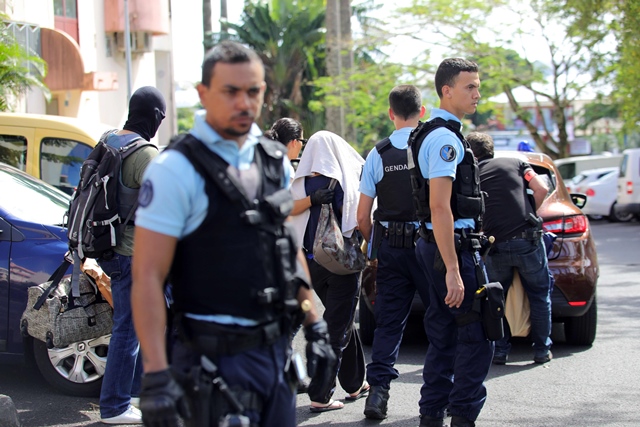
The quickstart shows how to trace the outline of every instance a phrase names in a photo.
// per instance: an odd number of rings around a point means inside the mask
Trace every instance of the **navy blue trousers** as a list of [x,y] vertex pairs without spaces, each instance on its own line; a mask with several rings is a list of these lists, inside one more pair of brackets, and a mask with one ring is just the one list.
[[423,371],[423,383],[419,405],[421,414],[433,417],[442,418],[447,405],[451,414],[472,420],[476,420],[485,402],[487,393],[483,383],[490,368],[495,344],[486,338],[481,322],[474,322],[461,327],[456,324],[455,317],[466,313],[471,310],[475,292],[479,287],[475,272],[474,255],[481,262],[477,253],[462,250],[460,258],[460,273],[465,289],[464,301],[459,308],[449,308],[444,302],[447,292],[445,276],[433,268],[437,247],[435,243],[428,243],[422,238],[417,242],[416,253],[419,263],[426,275],[429,283],[430,303],[427,313],[426,327],[429,344]]
[[375,312],[376,326],[372,348],[371,361],[367,366],[367,381],[372,385],[389,387],[391,382],[400,376],[394,366],[397,360],[404,330],[407,323],[415,293],[418,292],[425,308],[429,307],[429,286],[424,273],[418,264],[414,248],[391,248],[387,238],[383,238],[378,249],[378,263],[376,281],[377,293],[374,308]]

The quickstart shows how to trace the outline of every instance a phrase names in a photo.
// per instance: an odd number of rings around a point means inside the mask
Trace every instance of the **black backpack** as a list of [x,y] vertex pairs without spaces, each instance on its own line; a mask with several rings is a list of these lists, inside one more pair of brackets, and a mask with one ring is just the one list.
[[121,169],[123,160],[140,148],[152,144],[139,137],[129,141],[126,145],[119,147],[112,146],[106,143],[108,136],[118,130],[114,129],[106,132],[102,135],[98,143],[83,163],[80,170],[80,181],[70,203],[68,214],[68,228],[67,233],[70,250],[82,260],[86,257],[93,258],[98,258],[115,247],[120,239],[120,224],[126,224],[131,218],[137,205],[129,213],[126,218],[120,218],[118,192],[121,179]]

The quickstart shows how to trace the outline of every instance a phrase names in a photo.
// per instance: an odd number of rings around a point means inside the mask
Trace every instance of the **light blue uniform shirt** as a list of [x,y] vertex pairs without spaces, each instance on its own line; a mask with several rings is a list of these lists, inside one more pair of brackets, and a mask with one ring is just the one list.
[[[359,188],[360,193],[375,199],[377,195],[376,186],[382,179],[384,174],[382,160],[375,146],[368,154],[364,165]],[[397,149],[406,150],[408,146],[408,140],[413,127],[406,127],[394,131],[389,137],[392,145]],[[381,224],[387,227],[389,222],[381,220]],[[419,223],[415,222],[417,228]]]
[[[181,153],[175,150],[165,150],[150,163],[143,176],[143,181],[139,196],[139,206],[136,212],[136,225],[155,232],[181,239],[188,235],[199,227],[207,215],[209,202],[205,189],[205,182],[201,175],[197,173],[190,161]],[[257,125],[253,124],[247,139],[240,149],[235,141],[224,139],[205,122],[205,110],[196,112],[194,126],[190,133],[227,162],[239,170],[248,170],[254,158],[255,148],[262,133]],[[192,317],[227,324],[232,323],[248,326],[256,323],[252,320],[223,315],[200,316],[188,315]],[[290,163],[285,154],[283,161],[285,165],[284,170],[283,188],[288,187],[290,180]]]
[[[464,146],[457,136],[445,127],[441,127],[433,131],[426,137],[421,146],[418,155],[418,161],[420,169],[424,178],[430,179],[442,177],[450,177],[455,180],[457,165],[463,160],[464,154]],[[454,120],[459,123],[461,123],[459,119],[451,113],[445,110],[437,108],[432,108],[429,120],[437,118],[441,118],[445,120]],[[475,228],[475,219],[459,219],[454,222],[454,228],[458,229],[465,228]],[[432,229],[432,223],[426,223],[427,228]]]

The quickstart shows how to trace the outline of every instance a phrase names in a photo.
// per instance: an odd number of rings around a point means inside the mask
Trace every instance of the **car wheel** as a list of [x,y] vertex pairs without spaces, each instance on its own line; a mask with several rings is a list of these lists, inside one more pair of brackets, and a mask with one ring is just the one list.
[[77,342],[63,348],[56,348],[48,349],[45,343],[39,340],[33,339],[33,353],[37,367],[47,382],[65,394],[84,397],[95,397],[99,396],[106,365],[108,348],[111,335],[106,335],[99,338]]
[[595,340],[597,324],[597,301],[595,297],[588,311],[583,315],[579,317],[575,317],[566,319],[564,326],[566,340],[568,344],[577,345],[591,345]]
[[360,338],[363,344],[367,345],[371,345],[373,342],[374,332],[376,327],[375,318],[373,313],[369,307],[363,295],[360,296],[359,313],[359,328]]
[[633,213],[616,211],[615,206],[616,204],[614,203],[611,208],[611,210],[609,216],[609,221],[612,222],[629,222],[632,218],[633,220],[634,215]]

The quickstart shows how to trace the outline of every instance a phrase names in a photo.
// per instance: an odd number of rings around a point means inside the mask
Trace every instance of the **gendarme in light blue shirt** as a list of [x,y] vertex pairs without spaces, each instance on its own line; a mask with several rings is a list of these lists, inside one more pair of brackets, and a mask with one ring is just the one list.
[[[140,205],[136,213],[136,225],[153,231],[181,239],[196,229],[207,215],[209,201],[205,191],[205,182],[185,156],[176,150],[166,150],[153,160],[145,172],[141,190]],[[248,170],[254,158],[255,148],[262,133],[257,125],[253,124],[247,139],[240,149],[235,141],[225,140],[205,122],[205,110],[196,112],[194,127],[190,133],[204,143],[210,149],[231,165],[240,170]],[[289,185],[289,160],[284,155],[285,171],[283,188]]]
[[[359,189],[360,193],[375,199],[377,195],[376,185],[382,180],[384,174],[382,160],[377,150],[374,148],[368,153],[363,169]],[[406,150],[408,146],[408,140],[413,127],[404,127],[393,132],[389,137],[392,145],[397,149]],[[388,222],[384,221],[382,224],[386,227]]]
[[[136,212],[136,225],[155,232],[181,239],[198,228],[207,215],[209,203],[216,203],[209,200],[205,191],[205,182],[201,175],[197,173],[190,161],[181,153],[175,150],[165,150],[150,163],[145,172],[139,196],[139,206]],[[194,127],[190,133],[204,143],[211,150],[240,171],[249,169],[254,158],[255,148],[262,133],[257,124],[253,125],[247,138],[240,149],[235,141],[224,139],[205,122],[205,110],[196,112]],[[252,320],[225,315],[197,316],[190,316],[220,323],[231,323],[248,326],[256,323]],[[286,188],[290,183],[289,160],[285,154],[283,161],[285,165],[282,187]]]
[[[455,180],[457,165],[463,160],[464,154],[464,148],[462,143],[457,136],[445,127],[441,127],[433,131],[426,137],[421,146],[418,155],[418,161],[420,169],[424,178],[430,179],[442,177],[450,177]],[[429,120],[437,118],[441,118],[445,120],[454,120],[462,125],[459,119],[451,113],[445,110],[437,108],[432,108]],[[472,219],[459,219],[454,222],[454,228],[475,228],[475,221]],[[432,229],[432,224],[427,222],[427,228]]]

